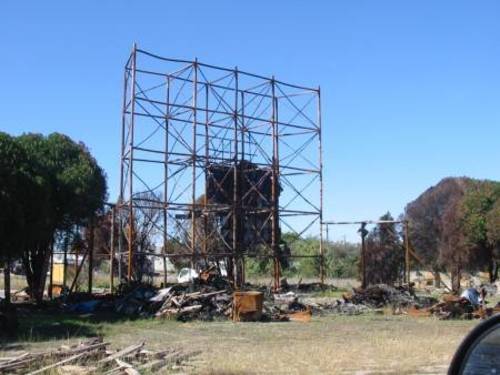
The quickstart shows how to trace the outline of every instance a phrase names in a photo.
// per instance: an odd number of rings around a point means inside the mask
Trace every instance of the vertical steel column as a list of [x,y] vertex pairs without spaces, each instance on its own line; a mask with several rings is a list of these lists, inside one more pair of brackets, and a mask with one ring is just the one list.
[[245,102],[244,91],[241,91],[241,106],[240,104],[241,112],[240,120],[241,126],[240,125],[241,140],[241,155],[240,160],[244,161],[245,159]]
[[[119,220],[118,221],[119,228],[118,231],[118,277],[120,284],[122,281],[122,233],[123,223],[122,219],[123,207],[123,198],[125,194],[125,172],[124,168],[125,158],[125,129],[127,121],[127,92],[129,76],[128,68],[129,62],[132,60],[133,50],[125,67],[125,71],[123,77],[123,91],[122,114],[122,126],[121,133],[122,139],[121,143],[120,166],[120,190],[117,203]],[[77,265],[78,263],[78,256],[77,258]]]
[[194,72],[193,87],[192,108],[193,112],[193,116],[192,147],[192,153],[191,157],[192,161],[192,194],[191,217],[191,244],[192,250],[191,268],[195,269],[196,265],[196,211],[197,207],[196,200],[196,166],[197,136],[196,132],[197,124],[197,96],[198,74],[198,63],[197,57],[193,65]]
[[[317,110],[317,114],[319,143],[319,165],[320,169],[319,173],[320,183],[320,245],[319,243],[320,249],[320,281],[323,286],[325,279],[325,259],[324,255],[323,232],[323,170],[322,147],[322,142],[321,109],[321,90],[318,85],[317,93],[318,105]],[[328,225],[327,230],[328,232]]]
[[126,179],[125,178],[125,172],[124,168],[126,148],[126,142],[125,138],[127,114],[127,96],[129,77],[128,67],[133,58],[134,50],[133,50],[125,66],[124,77],[122,112],[121,141],[120,170],[120,190],[117,204],[119,216],[118,245],[118,270],[119,282],[122,283],[122,234],[123,222],[122,218]]
[[163,226],[163,251],[162,249],[163,257],[164,286],[165,288],[168,282],[167,267],[167,258],[168,232],[168,201],[169,203],[168,194],[168,184],[169,176],[168,172],[169,158],[169,137],[170,115],[170,78],[169,75],[166,79],[167,90],[166,95],[166,103],[165,126],[165,143],[164,166],[164,189]]
[[[124,73],[123,101],[122,104],[122,115],[121,138],[121,145],[120,168],[120,189],[118,201],[119,206],[123,202],[124,194],[124,185],[125,181],[124,174],[124,156],[126,151],[125,138],[126,121],[127,103],[127,92],[129,76],[128,67],[129,62],[127,62]],[[132,59],[132,53],[129,60],[130,62]]]
[[135,97],[136,75],[137,47],[135,42],[133,46],[132,65],[133,69],[132,72],[131,95],[131,117],[129,135],[130,140],[129,147],[129,203],[129,212],[128,245],[128,283],[132,280],[133,263],[134,229],[134,222],[133,199],[133,171],[134,137],[134,129],[135,123],[134,119],[135,115]]
[[279,250],[279,242],[278,238],[279,224],[279,214],[278,210],[279,204],[278,198],[279,166],[278,139],[278,130],[277,119],[278,115],[277,100],[275,93],[275,84],[276,86],[274,75],[271,80],[272,90],[272,118],[271,122],[272,128],[272,146],[273,150],[272,163],[272,189],[271,193],[272,197],[272,206],[271,210],[272,216],[272,226],[271,245],[273,254],[274,282],[274,290],[278,290],[280,287],[280,266],[278,254]]
[[123,279],[122,268],[122,263],[123,257],[122,259],[123,245],[123,226],[122,213],[122,209],[120,205],[118,208],[118,262],[118,275],[119,283],[122,283]]
[[203,222],[204,226],[203,241],[203,252],[205,257],[205,261],[207,261],[208,251],[208,242],[209,230],[208,221],[209,217],[208,204],[209,167],[209,103],[209,84],[207,81],[205,84],[205,116],[204,133],[205,141],[204,170],[205,184],[204,188],[203,211]]
[[[240,161],[244,163],[246,161],[245,156],[245,102],[244,91],[241,91],[240,109],[241,113],[240,118],[241,147],[240,157]],[[238,206],[240,218],[239,216],[240,223],[239,226],[240,236],[242,236],[241,232],[243,229],[241,223],[246,215],[246,212],[244,212],[242,198],[240,192],[239,206]],[[243,255],[241,268],[242,276],[242,284],[244,285],[246,278],[246,260]],[[241,173],[248,173],[240,167],[240,178],[242,182],[244,178],[244,174],[242,177]]]
[[236,66],[233,72],[235,81],[234,96],[233,121],[233,141],[234,145],[233,156],[233,193],[232,216],[232,246],[235,287],[240,288],[243,284],[243,270],[242,272],[243,263],[239,241],[240,233],[240,216],[239,203],[240,199],[239,192],[239,172],[238,174],[239,165],[238,154],[239,150],[238,145],[239,141],[238,136],[238,100],[239,82],[238,69]]

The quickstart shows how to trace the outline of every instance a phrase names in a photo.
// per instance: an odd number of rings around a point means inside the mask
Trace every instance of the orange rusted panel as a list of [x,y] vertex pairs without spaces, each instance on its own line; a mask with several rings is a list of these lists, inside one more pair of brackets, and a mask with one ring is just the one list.
[[290,321],[303,322],[310,322],[311,320],[312,314],[313,313],[309,305],[305,311],[300,311],[288,314],[288,317]]
[[414,307],[412,307],[407,310],[407,314],[410,316],[415,317],[428,317],[432,315],[431,311],[428,310],[430,309],[418,309]]
[[233,308],[232,315],[233,321],[256,321],[260,320],[262,316],[263,300],[263,293],[255,291],[248,291],[244,292],[241,291],[233,293]]

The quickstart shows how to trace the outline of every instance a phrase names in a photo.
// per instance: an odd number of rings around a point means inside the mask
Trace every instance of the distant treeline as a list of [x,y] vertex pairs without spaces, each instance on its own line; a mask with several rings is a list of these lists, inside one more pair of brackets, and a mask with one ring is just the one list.
[[[442,179],[437,185],[430,188],[406,206],[404,214],[400,215],[399,220],[409,220],[409,241],[411,249],[416,253],[419,260],[412,259],[413,268],[431,270],[439,279],[439,272],[449,272],[452,279],[452,288],[457,291],[460,287],[459,280],[464,271],[471,273],[480,271],[489,272],[491,282],[498,280],[498,266],[500,259],[500,183],[495,181],[473,179],[465,177],[453,178]],[[399,224],[379,224],[371,229],[366,235],[366,270],[368,283],[393,283],[402,279],[404,268],[404,232]],[[327,277],[359,277],[360,243],[331,242],[324,244],[325,264],[325,273]],[[320,269],[320,258],[293,258],[288,262],[283,262],[283,274],[293,276],[318,277]],[[318,238],[300,239],[286,233],[282,240],[289,245],[292,255],[318,255],[319,243]],[[248,274],[270,274],[271,267],[270,260],[247,260]],[[379,220],[394,220],[390,214],[386,212]]]

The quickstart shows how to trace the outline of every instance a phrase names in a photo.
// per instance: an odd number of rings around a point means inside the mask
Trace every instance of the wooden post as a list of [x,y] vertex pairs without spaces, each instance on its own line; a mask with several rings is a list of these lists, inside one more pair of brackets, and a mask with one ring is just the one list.
[[54,241],[52,241],[50,251],[50,272],[48,289],[48,293],[49,299],[52,299],[53,281],[54,260]]
[[110,244],[110,292],[113,293],[114,285],[114,269],[115,247],[115,208],[114,204],[111,208],[111,223]]
[[[64,243],[64,247],[63,252],[64,250],[63,259],[63,288],[66,287],[67,283],[67,259],[68,243],[69,241],[68,236],[68,232],[65,233]],[[52,267],[51,270],[53,269],[53,264],[50,266]]]
[[363,289],[367,287],[366,268],[366,243],[365,238],[367,234],[366,225],[367,223],[363,222],[359,231],[361,235],[361,286]]
[[93,276],[93,268],[94,236],[94,219],[93,216],[90,220],[90,232],[88,248],[88,293],[91,294],[92,292],[93,284],[92,286]]
[[10,256],[7,256],[7,259],[5,260],[4,267],[4,297],[5,303],[10,304],[11,300],[11,292],[10,271]]
[[166,287],[168,282],[167,267],[167,258],[164,253],[163,256],[163,273],[164,271],[163,280],[163,287]]
[[[75,266],[78,271],[79,266],[80,250],[80,249],[79,245],[76,245],[75,248]],[[77,276],[78,274],[76,273],[74,278],[72,282],[72,284],[76,285],[77,280]],[[71,290],[72,290],[71,286],[70,289]]]

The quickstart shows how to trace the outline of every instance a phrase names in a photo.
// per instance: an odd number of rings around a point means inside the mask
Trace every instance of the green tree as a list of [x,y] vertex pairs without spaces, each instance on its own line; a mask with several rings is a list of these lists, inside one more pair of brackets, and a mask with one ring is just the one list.
[[495,250],[495,256],[500,259],[500,199],[497,199],[490,209],[486,216],[486,221],[487,239],[489,243]]
[[28,175],[24,169],[25,163],[25,155],[22,149],[14,138],[5,133],[0,133],[0,236],[1,240],[0,245],[0,262],[4,262],[5,290],[5,299],[10,302],[10,261],[21,256],[24,241],[25,215],[26,208],[25,201],[25,194],[29,184]]
[[39,134],[26,134],[18,137],[19,143],[27,157],[27,168],[31,179],[40,187],[28,198],[29,210],[26,214],[26,239],[23,249],[23,262],[31,295],[38,301],[42,299],[51,248],[57,232],[67,230],[74,225],[83,225],[102,208],[106,195],[106,181],[104,173],[83,143],[76,143],[65,135],[54,133],[46,137]]
[[498,251],[500,232],[498,223],[500,218],[498,205],[500,205],[500,182],[487,181],[477,181],[466,193],[459,207],[460,225],[464,235],[464,240],[469,252],[468,265],[472,270],[487,268],[490,275],[490,281],[495,282],[498,276]]

